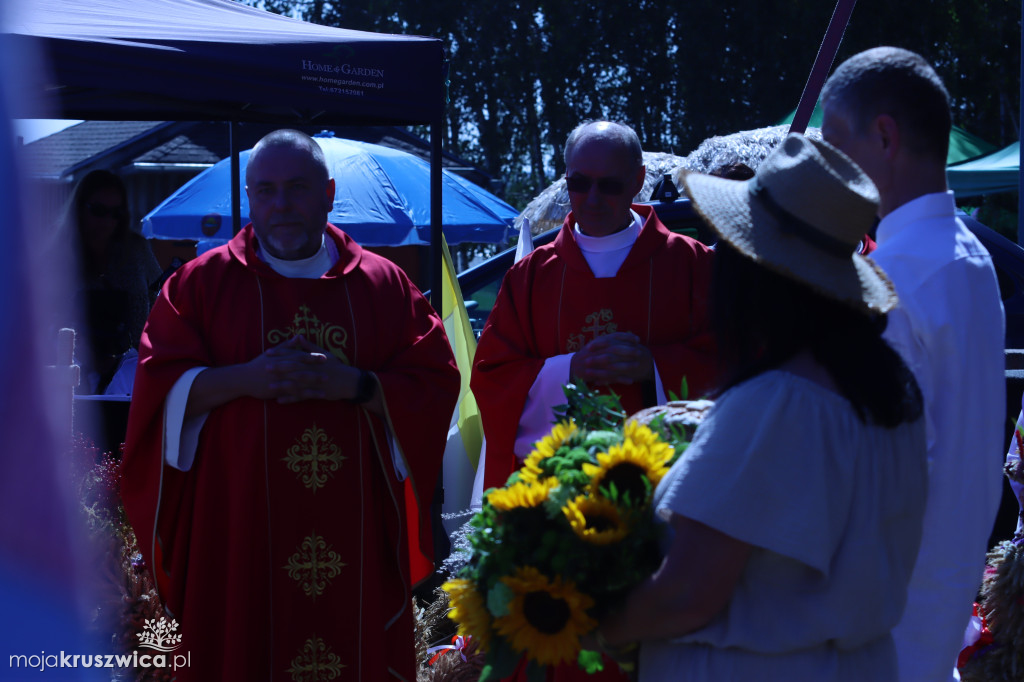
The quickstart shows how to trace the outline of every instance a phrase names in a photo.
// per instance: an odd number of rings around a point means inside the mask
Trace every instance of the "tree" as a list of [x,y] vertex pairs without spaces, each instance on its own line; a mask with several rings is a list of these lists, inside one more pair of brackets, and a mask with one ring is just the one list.
[[[507,199],[520,207],[564,171],[562,148],[569,131],[583,119],[604,118],[623,120],[636,129],[646,150],[687,154],[707,137],[773,124],[796,107],[833,9],[832,3],[695,0],[680,4],[647,0],[511,0],[505,3],[445,0],[373,0],[366,4],[343,4],[335,0],[247,0],[268,9],[322,24],[363,30],[436,36],[445,42],[450,61],[450,100],[444,134],[446,148],[507,181]],[[933,62],[948,86],[954,105],[954,123],[1001,147],[1018,138],[1021,4],[1007,0],[924,0],[911,4],[882,0],[860,0],[852,15],[837,62],[865,48],[886,44],[907,47]]]

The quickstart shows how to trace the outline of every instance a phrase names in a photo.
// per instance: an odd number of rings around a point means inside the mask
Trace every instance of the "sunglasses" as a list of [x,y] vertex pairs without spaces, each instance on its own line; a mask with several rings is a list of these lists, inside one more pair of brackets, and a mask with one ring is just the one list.
[[566,177],[567,188],[569,192],[578,193],[588,193],[595,182],[599,193],[606,196],[621,196],[625,191],[625,183],[618,178],[610,177],[595,179],[582,175],[576,174]]
[[97,203],[87,202],[85,206],[90,216],[99,219],[103,219],[108,217],[112,217],[116,219],[122,219],[127,217],[127,211],[121,206],[112,207]]

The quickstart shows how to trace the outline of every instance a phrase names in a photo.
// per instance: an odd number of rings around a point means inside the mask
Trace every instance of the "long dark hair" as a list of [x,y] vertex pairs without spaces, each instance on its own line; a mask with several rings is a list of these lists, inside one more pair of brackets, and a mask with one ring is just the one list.
[[764,372],[779,367],[805,349],[826,369],[842,394],[852,405],[861,419],[890,428],[917,418],[922,414],[922,398],[915,379],[900,357],[881,337],[887,320],[884,315],[872,316],[852,306],[819,294],[806,285],[762,266],[720,241],[716,248],[712,288],[712,323],[718,338],[724,390]]
[[98,169],[90,172],[79,182],[74,191],[70,204],[73,213],[68,217],[73,217],[77,225],[81,225],[88,200],[100,190],[111,188],[115,189],[119,194],[125,211],[117,221],[117,229],[114,235],[114,239],[123,239],[129,231],[128,199],[126,187],[120,177],[108,170]]
[[130,233],[130,220],[128,212],[128,199],[126,187],[120,177],[108,170],[98,169],[89,172],[77,184],[64,210],[64,237],[72,239],[73,249],[77,256],[79,266],[86,275],[96,275],[96,265],[86,251],[86,242],[81,232],[89,201],[99,191],[112,188],[119,194],[124,211],[116,220],[116,228],[111,237],[111,241],[124,241]]

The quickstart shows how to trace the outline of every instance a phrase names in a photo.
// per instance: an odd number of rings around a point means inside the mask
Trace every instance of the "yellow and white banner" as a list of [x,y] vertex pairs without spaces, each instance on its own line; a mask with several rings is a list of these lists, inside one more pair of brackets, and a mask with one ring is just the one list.
[[[444,458],[443,471],[445,494],[441,512],[447,514],[469,509],[475,472],[478,464],[483,436],[482,424],[476,402],[469,385],[476,343],[447,243],[443,241],[442,308],[441,314],[447,336],[452,347],[461,376],[460,394],[450,425]],[[444,521],[445,529],[450,533],[458,527],[459,522]]]

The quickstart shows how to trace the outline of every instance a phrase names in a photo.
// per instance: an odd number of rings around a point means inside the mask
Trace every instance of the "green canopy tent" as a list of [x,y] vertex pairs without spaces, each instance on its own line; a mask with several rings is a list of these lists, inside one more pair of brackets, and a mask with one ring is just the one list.
[[[957,164],[986,155],[997,150],[996,146],[954,125],[950,135],[949,151],[947,157],[947,165]],[[823,115],[819,102],[817,103],[810,118],[809,126],[821,127]],[[775,125],[787,125],[792,123],[796,112],[795,108],[787,117],[779,121]]]
[[982,157],[952,166],[947,169],[948,184],[958,197],[972,196],[1017,190],[1019,179],[1020,143],[1016,142],[1004,148]]

